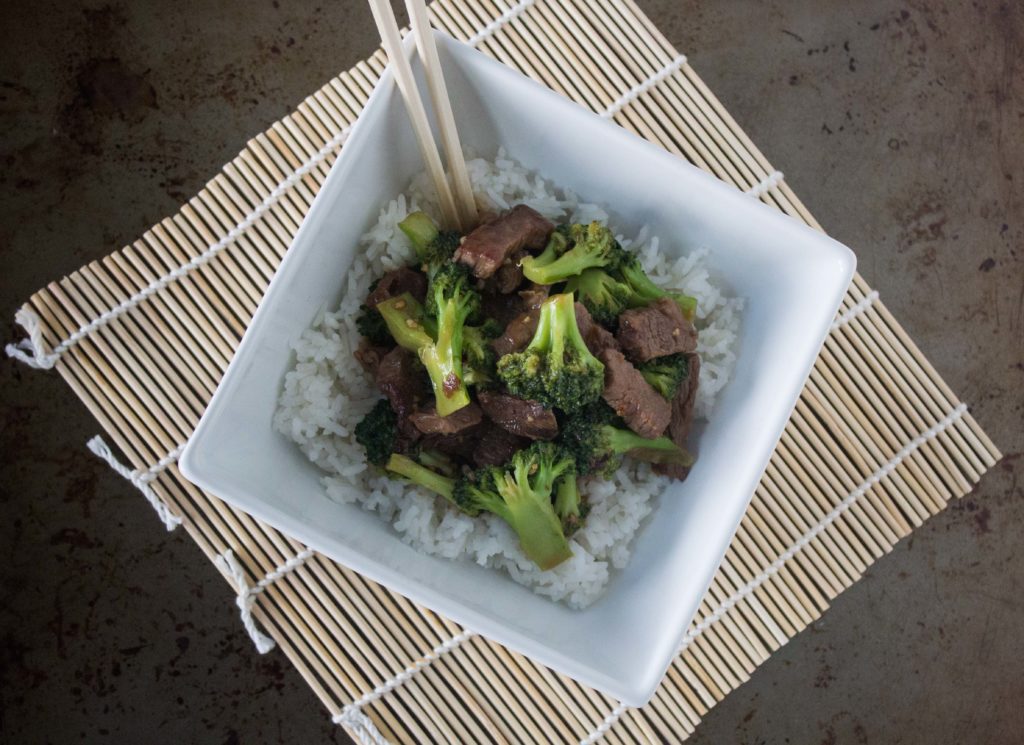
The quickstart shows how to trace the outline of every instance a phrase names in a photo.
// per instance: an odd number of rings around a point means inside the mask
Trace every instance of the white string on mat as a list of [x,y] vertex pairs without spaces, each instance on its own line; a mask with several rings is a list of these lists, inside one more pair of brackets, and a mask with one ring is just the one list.
[[[37,369],[51,369],[62,354],[94,331],[120,316],[163,288],[197,268],[209,262],[224,249],[231,245],[260,219],[294,186],[344,143],[352,127],[346,127],[330,140],[308,160],[285,178],[244,218],[229,230],[227,234],[196,257],[151,282],[141,290],[78,329],[58,345],[48,354],[44,352],[41,343],[41,334],[32,332],[40,326],[40,318],[33,312],[24,307],[15,318],[30,334],[31,347],[25,345],[24,340],[18,345],[6,345],[7,354]],[[32,351],[31,357],[22,350]]]
[[148,500],[168,530],[172,531],[182,522],[182,518],[171,513],[168,507],[160,500],[151,486],[151,482],[162,472],[177,460],[184,449],[184,445],[179,446],[162,458],[154,465],[144,470],[137,469],[133,470],[116,459],[110,448],[98,434],[87,442],[87,446],[91,452],[106,461],[113,470],[133,484]]
[[784,173],[778,170],[775,170],[744,193],[755,198],[760,198],[766,194],[772,189],[781,184],[784,179]]
[[[279,201],[297,183],[316,168],[344,143],[350,133],[352,125],[345,127],[305,162],[278,184],[259,205],[218,241],[210,246],[200,255],[153,281],[140,291],[81,327],[47,353],[43,344],[40,317],[26,306],[16,313],[15,321],[26,330],[28,338],[6,346],[5,351],[8,356],[36,369],[52,369],[63,354],[94,331],[120,316],[169,284],[211,260],[225,248],[231,245]],[[468,44],[475,46],[528,9],[537,0],[521,0],[469,39]]]
[[[700,636],[726,615],[735,606],[754,592],[784,567],[787,562],[832,524],[859,499],[892,472],[907,458],[922,446],[949,428],[967,412],[967,405],[961,403],[948,415],[920,435],[916,437],[873,473],[816,524],[805,533],[763,571],[721,603],[714,612],[688,630],[678,650],[681,653]],[[604,735],[625,712],[629,708],[620,703],[588,736],[581,741],[581,745],[592,745]]]
[[863,298],[850,308],[842,313],[830,326],[830,331],[834,331],[843,326],[848,324],[858,316],[867,311],[879,297],[879,291],[873,290]]
[[466,43],[475,47],[482,41],[491,36],[502,27],[520,15],[531,6],[535,4],[537,0],[520,0],[495,19],[488,23],[476,34],[468,39]]
[[626,704],[619,702],[594,730],[591,731],[585,738],[580,741],[580,745],[592,745],[602,738],[626,712],[630,708]]
[[230,548],[215,558],[215,564],[233,578],[238,592],[236,600],[243,625],[260,654],[265,654],[275,648],[275,642],[259,630],[253,617],[252,610],[258,595],[266,590],[270,585],[302,565],[316,553],[311,549],[305,549],[271,571],[254,586],[250,586],[244,569]]
[[662,82],[676,72],[686,64],[687,58],[685,54],[681,54],[644,80],[632,87],[625,93],[613,102],[603,111],[599,115],[603,118],[612,118],[625,107]]
[[[28,338],[5,346],[5,351],[8,356],[36,369],[51,369],[65,352],[96,330],[122,315],[168,285],[211,260],[224,249],[231,245],[280,201],[285,194],[343,144],[352,129],[350,124],[344,128],[305,162],[283,180],[244,218],[223,237],[196,257],[153,281],[141,290],[78,329],[47,353],[43,344],[40,317],[26,306],[16,313],[15,321],[26,330]],[[686,56],[681,54],[644,80],[634,86],[609,106],[600,116],[610,118],[631,102],[663,81],[686,64]],[[538,0],[520,0],[466,42],[474,47],[530,8]],[[783,173],[776,171],[746,193],[759,197],[781,182]]]
[[398,674],[376,687],[370,692],[343,707],[340,713],[332,718],[333,723],[346,726],[366,745],[387,745],[387,740],[382,736],[368,716],[361,711],[364,707],[378,700],[391,691],[405,683],[417,674],[428,667],[445,654],[457,648],[466,641],[475,636],[474,632],[465,630],[459,634],[441,643],[421,658]]

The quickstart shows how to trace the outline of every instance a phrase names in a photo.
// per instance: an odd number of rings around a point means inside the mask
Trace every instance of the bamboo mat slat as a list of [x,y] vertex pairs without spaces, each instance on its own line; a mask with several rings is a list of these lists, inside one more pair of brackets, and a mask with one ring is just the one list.
[[[278,645],[328,710],[368,743],[377,734],[393,742],[679,742],[691,734],[703,716],[780,647],[823,613],[833,599],[922,522],[968,491],[999,457],[998,451],[862,278],[856,276],[789,423],[678,655],[650,704],[637,711],[477,636],[338,565],[188,483],[177,470],[176,458],[209,400],[272,276],[385,64],[380,50],[306,99],[294,112],[259,135],[175,215],[156,224],[139,241],[39,290],[19,315],[33,339],[18,356],[37,366],[54,366],[131,464],[123,467],[99,441],[89,443],[161,509],[171,528],[175,519],[241,595],[250,632]],[[438,27],[813,228],[819,224],[687,63],[630,0],[439,0],[430,9]]]

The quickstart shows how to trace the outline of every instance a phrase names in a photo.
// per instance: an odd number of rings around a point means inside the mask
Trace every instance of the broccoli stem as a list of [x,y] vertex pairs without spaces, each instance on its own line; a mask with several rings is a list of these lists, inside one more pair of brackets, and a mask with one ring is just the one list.
[[433,339],[426,329],[423,308],[419,302],[407,292],[401,295],[381,302],[377,305],[377,309],[384,320],[391,335],[398,345],[410,351],[418,353],[420,349],[433,343]]
[[495,510],[515,531],[525,555],[544,572],[571,558],[572,553],[564,534],[561,524],[550,503],[550,491],[539,494],[527,486],[528,481],[525,477],[518,480],[511,474],[506,474],[504,480],[499,480],[498,490],[505,503]]
[[623,278],[633,291],[633,296],[630,300],[630,307],[643,307],[663,297],[669,297],[677,304],[685,317],[692,322],[695,316],[697,302],[696,298],[679,293],[668,292],[654,284],[635,259],[624,263],[620,268],[620,272]]
[[428,373],[435,396],[436,411],[442,416],[446,416],[470,404],[469,394],[462,378],[462,362],[461,355],[454,352],[462,346],[461,338],[463,325],[458,316],[457,304],[455,300],[447,300],[439,312],[437,341],[419,349],[418,354]]
[[536,257],[528,257],[521,262],[524,275],[529,280],[538,284],[549,285],[564,281],[588,269],[607,265],[613,252],[607,238],[604,243],[585,240],[578,241],[575,246],[566,250],[567,238],[557,231],[551,237],[544,251]]
[[395,453],[391,455],[385,466],[386,470],[404,477],[417,484],[451,501],[454,487],[454,479],[443,476],[421,465],[407,456]]
[[580,527],[582,520],[582,507],[580,494],[575,473],[570,473],[565,475],[558,485],[554,502],[554,510],[560,519],[565,535],[571,535]]
[[692,322],[695,317],[697,306],[697,299],[691,296],[675,293],[670,293],[670,295],[680,308],[685,318]]
[[423,212],[417,211],[410,214],[397,225],[411,242],[420,260],[424,260],[426,256],[426,249],[437,237],[439,232],[430,217]]
[[417,354],[427,371],[435,397],[436,410],[442,416],[446,416],[468,405],[470,398],[462,378],[462,368],[461,355],[456,355],[454,349],[461,349],[462,324],[459,320],[457,304],[453,299],[444,303],[439,314],[436,341],[428,332],[422,306],[407,292],[400,296],[383,301],[377,307],[385,321],[392,336],[399,345]]
[[567,292],[549,298],[542,306],[537,330],[527,349],[549,354],[558,366],[564,358],[567,346],[576,353],[589,352],[576,322],[573,296]]
[[688,467],[694,463],[694,459],[688,452],[677,445],[669,438],[665,436],[651,439],[641,437],[631,431],[614,427],[610,425],[604,425],[601,430],[612,453],[619,455],[627,454],[636,459],[654,463],[671,464],[676,464]]

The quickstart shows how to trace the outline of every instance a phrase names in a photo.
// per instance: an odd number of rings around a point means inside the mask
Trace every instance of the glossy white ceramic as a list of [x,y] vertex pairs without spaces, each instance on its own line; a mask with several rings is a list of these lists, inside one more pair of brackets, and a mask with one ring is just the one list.
[[373,514],[328,500],[318,483],[322,474],[270,424],[283,378],[291,363],[290,347],[322,307],[335,307],[359,236],[375,222],[380,207],[403,191],[423,165],[391,74],[384,74],[307,216],[181,460],[182,472],[193,482],[364,575],[492,639],[634,706],[649,699],[669,664],[730,541],[809,372],[853,272],[855,261],[852,251],[443,34],[438,34],[439,48],[463,141],[477,152],[493,155],[500,146],[523,165],[609,209],[616,228],[628,236],[646,224],[660,238],[663,250],[672,254],[708,246],[714,271],[732,293],[746,298],[737,367],[710,420],[693,438],[698,460],[687,481],[668,488],[635,538],[633,559],[624,571],[615,572],[605,595],[587,611],[574,611],[536,595],[494,570],[420,554],[400,541],[393,529]]

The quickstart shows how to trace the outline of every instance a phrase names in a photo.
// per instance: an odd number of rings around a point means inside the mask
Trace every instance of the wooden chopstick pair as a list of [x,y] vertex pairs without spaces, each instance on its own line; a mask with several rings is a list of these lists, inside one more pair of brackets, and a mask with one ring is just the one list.
[[439,152],[431,131],[425,107],[416,85],[408,59],[402,54],[400,30],[389,0],[368,0],[385,49],[394,71],[395,79],[404,101],[429,175],[438,194],[443,220],[446,228],[467,232],[476,226],[479,219],[463,154],[426,7],[425,0],[405,0],[418,52],[425,71],[425,75],[454,187],[454,191],[446,176]]

